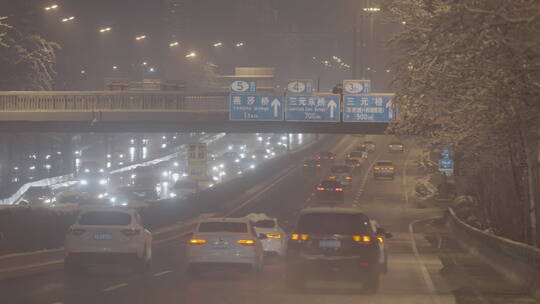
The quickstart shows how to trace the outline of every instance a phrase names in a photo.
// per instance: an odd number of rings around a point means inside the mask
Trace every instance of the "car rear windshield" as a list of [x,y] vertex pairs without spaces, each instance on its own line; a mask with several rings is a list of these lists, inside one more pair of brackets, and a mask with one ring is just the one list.
[[313,213],[309,214],[305,214],[300,217],[297,228],[297,233],[314,234],[333,234],[352,235],[368,233],[369,231],[369,220],[365,215],[361,214],[331,213]]
[[391,162],[377,162],[377,166],[393,166],[393,163]]
[[225,232],[246,233],[247,231],[247,227],[246,223],[234,222],[204,222],[199,225],[199,227],[198,231],[201,232]]
[[274,228],[275,226],[276,225],[274,220],[259,220],[261,221],[256,221],[254,224],[255,227],[262,228]]
[[131,215],[123,212],[105,211],[95,211],[93,212],[87,212],[82,214],[79,219],[78,223],[81,225],[94,225],[119,226],[123,226],[131,224]]
[[358,152],[360,151],[356,152],[352,152],[348,155],[351,157],[362,157],[362,152]]
[[349,173],[351,172],[351,168],[347,166],[335,166],[337,167],[332,167],[331,172],[334,173]]

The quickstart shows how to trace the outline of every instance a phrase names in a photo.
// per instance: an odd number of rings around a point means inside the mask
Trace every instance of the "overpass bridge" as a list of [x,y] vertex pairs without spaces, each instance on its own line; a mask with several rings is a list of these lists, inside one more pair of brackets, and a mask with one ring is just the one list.
[[137,92],[89,91],[85,92],[67,91],[23,91],[0,92],[0,133],[15,132],[72,132],[76,133],[91,132],[221,132],[248,133],[300,133],[383,134],[387,127],[387,123],[356,122],[352,123],[339,122],[335,123],[322,122],[252,121],[229,121],[229,93],[188,94],[183,92]]

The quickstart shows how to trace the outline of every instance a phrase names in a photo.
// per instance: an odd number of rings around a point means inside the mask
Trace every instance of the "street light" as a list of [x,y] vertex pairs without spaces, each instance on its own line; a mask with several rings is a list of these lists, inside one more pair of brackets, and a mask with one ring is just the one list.
[[179,42],[174,41],[174,42],[169,43],[170,48],[171,47],[175,47],[179,45]]
[[58,8],[59,6],[57,4],[53,4],[44,8],[46,9],[44,10],[49,11],[54,10]]
[[221,42],[217,42],[213,44],[214,45],[212,46],[217,48],[223,46],[223,43]]
[[244,46],[244,42],[238,42],[237,44],[236,42],[236,47],[240,47]]
[[117,67],[116,65],[111,68],[114,70],[118,70],[118,65]]
[[147,65],[147,62],[142,62],[142,65],[145,66]]
[[364,10],[362,11],[369,12],[379,12],[381,9],[377,7],[366,7],[362,9]]
[[151,73],[155,72],[155,68],[154,67],[150,67],[149,70],[149,72],[153,72]]
[[74,16],[70,16],[70,17],[63,18],[61,21],[64,23],[69,22],[74,20],[75,18]]
[[147,38],[146,35],[142,35],[135,37],[135,41],[136,40],[138,41],[143,40]]
[[193,58],[197,56],[198,55],[194,52],[191,52],[189,53],[184,57],[189,58]]
[[110,27],[104,27],[106,28],[102,28],[98,31],[101,33],[105,33],[110,31],[113,29]]

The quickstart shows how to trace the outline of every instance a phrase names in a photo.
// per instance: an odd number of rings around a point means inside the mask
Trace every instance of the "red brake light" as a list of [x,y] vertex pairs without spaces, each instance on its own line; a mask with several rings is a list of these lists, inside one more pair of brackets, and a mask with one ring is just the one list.
[[79,236],[85,233],[85,230],[83,229],[70,229],[70,232],[72,235]]
[[253,246],[255,245],[255,241],[251,239],[247,239],[245,240],[237,240],[237,243],[241,245],[248,246]]
[[319,191],[324,191],[325,189],[326,188],[322,187],[319,186],[315,189]]
[[201,245],[206,243],[206,240],[202,239],[191,238],[188,242],[190,245]]
[[296,240],[296,241],[300,240],[303,241],[307,241],[309,239],[309,235],[307,234],[292,234],[291,237],[292,240]]
[[353,237],[353,241],[359,243],[370,243],[371,241],[371,237],[366,235],[362,236],[358,235],[354,235]]
[[136,229],[125,229],[120,231],[126,236],[131,236],[138,235],[140,232],[140,230]]
[[339,187],[337,187],[336,186],[335,191],[339,191],[337,192],[343,191],[343,188]]
[[318,167],[321,167],[321,165],[319,164],[315,165]]

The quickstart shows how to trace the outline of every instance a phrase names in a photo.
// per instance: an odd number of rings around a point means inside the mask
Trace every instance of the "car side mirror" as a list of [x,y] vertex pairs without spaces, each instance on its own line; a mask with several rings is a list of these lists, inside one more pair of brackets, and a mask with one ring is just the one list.
[[263,233],[259,233],[258,238],[258,239],[263,240],[268,238],[266,234]]
[[377,228],[376,230],[376,234],[379,235],[380,235],[388,239],[392,238],[393,236],[393,234],[388,232],[383,228]]

